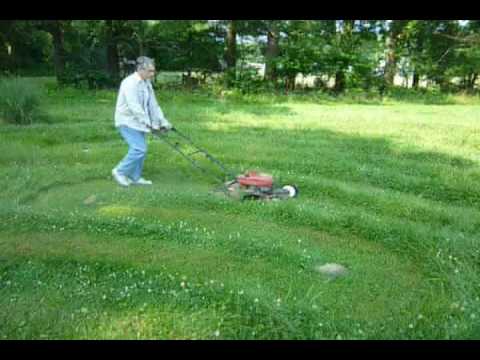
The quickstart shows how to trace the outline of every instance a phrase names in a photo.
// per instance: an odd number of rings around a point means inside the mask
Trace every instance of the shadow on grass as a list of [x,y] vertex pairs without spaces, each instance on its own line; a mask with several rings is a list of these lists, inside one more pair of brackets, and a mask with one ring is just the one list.
[[[252,128],[232,127],[227,130],[214,130],[215,138],[221,138],[225,142],[223,157],[235,168],[255,166],[270,171],[288,174],[287,178],[310,176],[335,180],[397,191],[437,201],[473,206],[480,204],[480,171],[470,171],[479,167],[474,161],[460,157],[438,152],[407,150],[396,146],[394,142],[386,138],[355,136],[323,129],[310,130],[274,129],[263,127]],[[241,152],[234,148],[241,143]]]

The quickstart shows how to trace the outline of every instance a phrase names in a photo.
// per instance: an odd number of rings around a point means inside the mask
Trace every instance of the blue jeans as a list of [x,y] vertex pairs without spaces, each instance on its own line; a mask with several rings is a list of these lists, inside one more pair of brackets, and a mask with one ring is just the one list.
[[147,151],[146,133],[122,125],[119,129],[120,134],[127,143],[129,147],[128,153],[125,156],[116,167],[119,174],[126,176],[134,181],[138,181],[140,178],[143,170],[143,166]]

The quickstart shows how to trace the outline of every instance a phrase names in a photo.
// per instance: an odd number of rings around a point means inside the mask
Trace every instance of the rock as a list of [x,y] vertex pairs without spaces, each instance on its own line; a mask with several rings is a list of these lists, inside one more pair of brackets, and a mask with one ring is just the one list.
[[332,278],[337,278],[335,277],[343,276],[347,274],[347,269],[343,266],[339,264],[332,263],[328,263],[317,267],[316,270],[323,274],[328,276]]
[[96,201],[96,196],[94,195],[92,195],[90,196],[83,201],[84,205],[90,205],[95,203]]

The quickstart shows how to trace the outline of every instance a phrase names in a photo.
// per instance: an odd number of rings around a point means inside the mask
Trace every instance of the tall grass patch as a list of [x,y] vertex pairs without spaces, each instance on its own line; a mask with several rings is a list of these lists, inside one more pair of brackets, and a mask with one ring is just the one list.
[[42,100],[42,96],[41,89],[35,84],[25,79],[17,78],[5,78],[0,80],[0,117],[3,122],[20,125],[27,125],[32,124],[42,118],[41,108]]

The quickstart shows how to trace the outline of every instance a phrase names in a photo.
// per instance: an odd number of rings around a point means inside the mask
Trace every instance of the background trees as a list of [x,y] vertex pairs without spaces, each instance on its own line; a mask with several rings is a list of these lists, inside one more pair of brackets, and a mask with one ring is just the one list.
[[[288,92],[312,86],[339,94],[352,89],[387,91],[396,86],[413,88],[424,87],[437,88],[441,91],[476,91],[480,68],[480,21],[436,20],[347,20],[86,20],[0,21],[0,67],[2,74],[33,75],[56,75],[59,84],[73,84],[92,88],[118,86],[119,80],[131,70],[126,62],[142,55],[154,57],[159,71],[173,71],[182,73],[183,85],[194,86],[215,74],[220,77],[222,86],[239,87],[248,91],[254,85]],[[299,75],[312,77],[307,85],[297,80]]]

